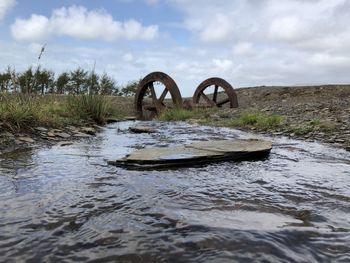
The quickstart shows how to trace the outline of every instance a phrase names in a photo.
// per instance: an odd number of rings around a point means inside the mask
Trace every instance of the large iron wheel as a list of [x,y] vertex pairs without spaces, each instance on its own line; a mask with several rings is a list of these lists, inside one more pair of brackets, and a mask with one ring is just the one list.
[[[168,75],[162,72],[154,72],[149,74],[140,81],[136,94],[135,99],[135,108],[138,118],[142,119],[147,118],[152,118],[158,114],[162,111],[167,108],[182,107],[182,97],[175,81]],[[156,94],[155,85],[159,83],[162,84],[164,88],[160,95]],[[171,99],[166,99],[167,93],[170,93]]]
[[[197,88],[193,96],[193,102],[196,106],[203,107],[221,107],[228,103],[230,108],[238,108],[238,102],[236,93],[233,88],[228,82],[223,79],[219,78],[209,78],[201,83]],[[220,87],[224,91],[220,92]]]

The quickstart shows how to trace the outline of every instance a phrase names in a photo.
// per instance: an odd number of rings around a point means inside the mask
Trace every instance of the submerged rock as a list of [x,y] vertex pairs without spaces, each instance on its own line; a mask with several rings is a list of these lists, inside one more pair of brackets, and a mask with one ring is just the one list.
[[152,148],[146,148],[138,150],[123,158],[114,162],[108,162],[111,164],[128,168],[148,169],[165,168],[191,166],[199,164],[203,164],[222,161],[233,161],[258,159],[267,157],[272,147],[272,143],[268,141],[251,139],[247,140],[223,140],[213,141],[195,142],[191,144],[183,146],[160,147]]
[[62,146],[60,147],[72,145],[73,143],[74,142],[64,141],[60,141],[62,142],[58,142],[57,145],[58,146]]
[[134,133],[155,133],[156,131],[156,130],[150,127],[140,125],[136,125],[138,126],[129,127],[129,130]]

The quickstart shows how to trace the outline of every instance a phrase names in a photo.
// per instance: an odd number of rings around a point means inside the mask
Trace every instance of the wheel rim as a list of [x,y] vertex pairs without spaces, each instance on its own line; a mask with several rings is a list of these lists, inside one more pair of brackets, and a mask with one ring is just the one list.
[[[146,112],[150,113],[150,118],[152,118],[159,113],[165,109],[172,106],[177,107],[182,108],[182,98],[179,90],[174,80],[168,75],[162,72],[154,72],[149,74],[140,81],[137,92],[135,98],[135,108],[137,116],[142,119],[146,117]],[[158,97],[154,87],[155,82],[159,82],[164,85],[164,89]],[[167,94],[170,94],[172,101],[172,105],[166,105],[165,100]],[[146,103],[145,95],[149,92],[150,96],[150,100]]]
[[[209,78],[201,83],[197,88],[194,94],[193,99],[193,103],[199,107],[201,99],[205,102],[203,107],[221,107],[226,104],[229,104],[230,108],[238,108],[238,102],[236,93],[233,88],[226,80],[219,78]],[[214,85],[214,90],[213,94],[209,96],[209,95],[205,94],[205,90],[210,89],[208,88]],[[220,94],[219,90],[220,86],[223,90]],[[223,98],[219,98],[219,96],[222,97]]]

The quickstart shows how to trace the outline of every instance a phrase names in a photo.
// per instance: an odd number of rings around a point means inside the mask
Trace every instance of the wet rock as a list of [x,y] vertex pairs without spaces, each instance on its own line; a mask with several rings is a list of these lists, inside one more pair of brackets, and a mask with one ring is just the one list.
[[55,133],[59,133],[63,131],[59,129],[51,129],[51,132]]
[[90,127],[83,127],[79,130],[83,133],[90,134],[90,135],[94,135],[96,134],[96,130],[94,128]]
[[249,140],[235,140],[227,140],[209,141],[195,142],[191,144],[183,146],[160,147],[139,149],[124,158],[110,163],[119,166],[123,166],[129,168],[139,168],[143,169],[154,168],[162,168],[179,167],[203,164],[221,161],[246,160],[266,157],[269,153],[272,147],[272,143],[268,141],[251,139]]
[[134,116],[127,116],[123,119],[127,121],[134,121],[138,119]]
[[150,127],[138,125],[138,126],[129,127],[129,130],[134,133],[155,133],[156,131],[156,130]]
[[56,135],[52,132],[48,132],[47,135],[49,137],[55,137]]
[[200,120],[196,119],[189,119],[186,121],[190,124],[194,125],[198,125]]
[[67,133],[61,132],[57,132],[59,133],[55,133],[56,136],[66,139],[71,137],[71,135]]
[[350,146],[345,146],[345,150],[350,152]]
[[34,143],[35,142],[32,138],[28,137],[19,137],[18,140],[22,142],[29,143]]
[[113,118],[107,118],[106,121],[107,124],[119,122],[121,121],[121,119]]
[[79,132],[74,134],[73,133],[73,137],[84,138],[88,138],[91,136],[88,134]]
[[41,132],[47,132],[47,129],[43,127],[36,127],[35,130]]
[[343,143],[346,141],[343,139],[334,139],[334,142],[339,143]]
[[74,143],[67,141],[69,142],[65,141],[60,141],[62,142],[59,142],[58,141],[57,146],[62,146],[60,147],[72,145]]

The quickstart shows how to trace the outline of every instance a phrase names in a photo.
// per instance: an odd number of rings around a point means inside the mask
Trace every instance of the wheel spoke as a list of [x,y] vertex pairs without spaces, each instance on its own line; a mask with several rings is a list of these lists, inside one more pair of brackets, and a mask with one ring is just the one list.
[[219,107],[223,106],[222,105],[227,103],[230,102],[229,98],[222,100],[215,104]]
[[168,92],[168,90],[169,89],[165,88],[160,97],[158,101],[162,103],[164,100]]
[[[152,102],[155,108],[159,111],[161,111],[165,106],[161,101],[157,99],[156,93],[152,82],[149,86],[151,94],[152,100]],[[162,96],[163,96],[164,92],[163,90]],[[166,94],[165,95],[166,97]]]
[[218,91],[219,86],[217,85],[215,85],[215,87],[213,96],[213,100],[216,104],[217,101],[217,97]]
[[214,101],[210,100],[204,93],[203,90],[200,94],[205,100],[209,105],[214,106],[216,105]]
[[151,94],[152,99],[154,103],[158,100],[157,99],[156,93],[152,82],[149,86],[149,87]]

